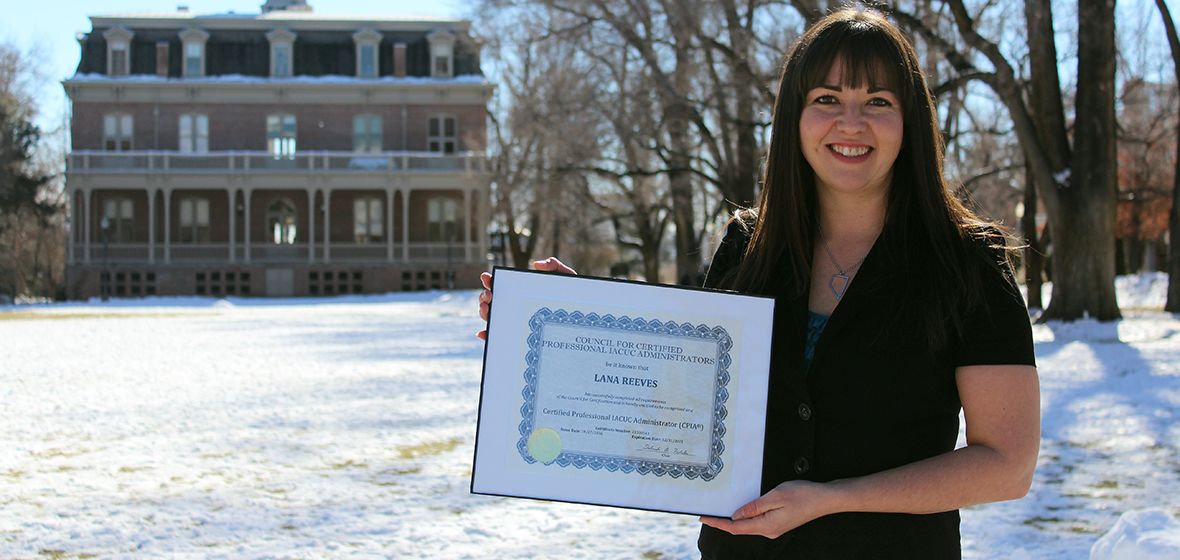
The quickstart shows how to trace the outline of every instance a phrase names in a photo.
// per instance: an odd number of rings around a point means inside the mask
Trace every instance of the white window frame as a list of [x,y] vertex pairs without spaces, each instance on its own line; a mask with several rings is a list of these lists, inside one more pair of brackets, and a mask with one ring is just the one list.
[[294,159],[297,147],[297,119],[295,115],[287,113],[267,115],[267,138],[268,152],[276,159]]
[[209,121],[207,115],[195,113],[180,114],[178,119],[179,151],[183,153],[207,153],[209,149]]
[[179,200],[179,227],[178,242],[190,244],[206,244],[210,242],[210,200],[206,197],[186,197]]
[[[103,199],[103,215],[108,221],[108,240],[112,243],[127,243],[134,242],[134,203],[130,198],[116,196]],[[99,235],[103,234],[100,228]]]
[[[200,29],[191,28],[178,33],[182,43],[181,55],[182,53],[182,77],[202,77],[206,75],[206,44],[210,34]],[[196,68],[190,68],[190,50],[197,49],[197,63]]]
[[[445,154],[453,154],[457,152],[458,144],[457,140],[458,136],[458,121],[457,117],[451,114],[437,114],[429,117],[427,124],[427,150],[431,152]],[[452,124],[452,134],[446,135],[446,125],[449,120]],[[437,128],[433,127],[437,120]]]
[[[296,34],[286,29],[277,29],[265,34],[270,43],[270,76],[277,78],[285,78],[294,76],[294,50],[293,45],[296,39]],[[286,51],[286,67],[282,68],[277,64],[278,60],[278,53],[281,49]]]
[[[125,76],[130,75],[130,68],[131,62],[130,58],[131,42],[135,34],[124,26],[116,26],[102,33],[107,45],[107,76]],[[121,51],[122,68],[117,68],[115,52]]]
[[[359,78],[375,78],[379,77],[380,71],[380,48],[381,34],[373,29],[364,29],[357,32],[352,35],[356,48],[356,76]],[[366,51],[371,52],[372,67],[370,72],[366,72],[362,63],[365,57],[363,56]]]
[[372,114],[358,114],[353,117],[353,152],[358,153],[381,153],[383,149],[383,120],[380,115]]
[[134,149],[134,117],[126,113],[109,113],[104,115],[103,122],[103,149],[107,151],[129,151]]
[[458,220],[459,216],[458,209],[459,204],[455,198],[446,196],[437,196],[427,199],[427,206],[428,238],[430,242],[454,242],[458,240]]
[[356,243],[360,244],[372,242],[380,242],[384,240],[384,202],[381,197],[358,197],[354,199],[353,211],[354,227],[354,236]]
[[[427,38],[430,44],[430,76],[437,78],[450,78],[454,76],[454,47],[456,40],[456,36],[448,30],[439,30],[430,34]],[[440,61],[445,68],[440,68]]]

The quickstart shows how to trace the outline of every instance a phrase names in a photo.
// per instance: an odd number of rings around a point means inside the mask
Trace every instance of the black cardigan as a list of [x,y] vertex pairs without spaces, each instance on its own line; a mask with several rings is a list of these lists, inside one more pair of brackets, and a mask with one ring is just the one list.
[[[776,301],[762,487],[764,493],[785,480],[803,479],[821,482],[876,473],[953,450],[957,439],[961,406],[954,375],[958,366],[988,364],[1035,364],[1030,323],[1025,305],[1008,268],[983,267],[992,272],[983,281],[983,304],[963,315],[964,337],[949,335],[944,346],[932,349],[916,325],[916,299],[904,296],[912,285],[890,260],[882,236],[871,250],[823,331],[810,371],[804,372],[801,359],[806,329],[808,295],[794,295],[785,281]],[[698,543],[703,558],[875,558],[960,558],[959,513],[954,510],[930,515],[864,513],[840,513],[819,518],[773,540],[755,536],[735,536],[703,525]],[[735,222],[730,227],[711,264],[705,285],[713,288],[739,264],[748,236]]]

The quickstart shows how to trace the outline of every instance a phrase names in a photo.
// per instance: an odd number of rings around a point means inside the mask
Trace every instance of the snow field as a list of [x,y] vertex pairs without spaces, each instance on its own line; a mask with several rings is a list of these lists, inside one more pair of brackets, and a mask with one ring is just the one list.
[[[474,292],[430,293],[311,300],[167,299],[9,308],[0,313],[0,558],[167,557],[192,558],[695,558],[696,520],[688,516],[470,495],[469,488],[482,354]],[[1120,302],[1132,309],[1120,323],[1077,322],[1034,326],[1042,388],[1043,436],[1039,468],[1029,498],[963,510],[963,542],[965,558],[1087,558],[1094,542],[1125,512],[1155,507],[1180,516],[1180,319],[1144,309],[1163,305],[1156,278],[1120,279]]]

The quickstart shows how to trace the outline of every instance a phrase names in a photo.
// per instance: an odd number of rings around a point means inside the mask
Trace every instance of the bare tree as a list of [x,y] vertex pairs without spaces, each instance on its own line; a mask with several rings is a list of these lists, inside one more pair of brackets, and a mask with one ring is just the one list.
[[1114,85],[1115,56],[1113,3],[1106,0],[1081,0],[1078,5],[1078,77],[1073,146],[1069,144],[1057,66],[1052,15],[1049,0],[1027,0],[1025,12],[1032,90],[1026,102],[1025,91],[1013,65],[994,41],[985,38],[962,0],[946,1],[959,36],[970,48],[984,56],[994,69],[981,71],[955,44],[955,40],[901,9],[894,13],[902,23],[939,47],[962,80],[980,80],[992,89],[1007,108],[1041,201],[1045,207],[1053,243],[1054,282],[1052,299],[1042,318],[1077,319],[1088,315],[1105,321],[1120,317],[1114,287],[1114,226],[1117,160],[1115,152]]
[[600,194],[588,193],[588,202],[597,205],[612,225],[619,248],[637,251],[642,259],[644,277],[649,281],[659,281],[661,247],[672,216],[672,209],[666,202],[669,187],[655,148],[660,139],[659,126],[654,117],[659,112],[654,99],[642,93],[650,89],[651,81],[643,65],[632,60],[632,49],[624,45],[613,45],[597,57],[600,86],[592,106],[609,126],[609,132],[602,139],[613,156],[603,156],[596,166],[588,170],[601,180],[606,192]]
[[[579,189],[584,189],[584,180],[571,174],[569,170],[597,157],[597,138],[601,127],[585,109],[591,100],[592,83],[584,65],[577,64],[578,51],[575,45],[544,31],[549,13],[532,5],[511,6],[491,0],[482,9],[485,15],[481,20],[486,27],[478,29],[498,69],[497,107],[490,116],[493,139],[493,207],[497,221],[501,222],[512,261],[517,266],[525,266],[543,245],[550,254],[561,255],[565,237],[583,241],[590,235],[581,229],[593,220],[582,220]],[[573,248],[586,243],[570,243]]]
[[[1169,286],[1165,310],[1175,313],[1180,311],[1180,124],[1176,130],[1176,153],[1172,195],[1172,202],[1169,218],[1170,243],[1168,257]],[[1156,0],[1156,4],[1163,20],[1165,30],[1172,56],[1176,79],[1180,84],[1180,40],[1172,17],[1164,0]]]
[[[774,67],[789,39],[802,27],[803,19],[787,4],[770,0],[725,0],[715,3],[699,3],[686,0],[591,0],[583,2],[568,0],[486,0],[487,4],[502,10],[536,9],[549,11],[540,33],[582,43],[580,49],[601,58],[603,45],[625,47],[650,84],[645,91],[631,90],[634,95],[651,97],[653,133],[650,147],[658,157],[658,170],[667,181],[667,198],[674,230],[678,281],[692,281],[701,269],[701,241],[722,207],[716,200],[725,201],[724,210],[749,205],[754,202],[759,171],[759,154],[773,96],[769,86]],[[818,17],[819,2],[794,2],[810,13]],[[759,17],[766,21],[786,21],[788,26],[755,25]],[[707,203],[703,209],[699,195],[704,191]],[[615,99],[613,104],[627,104],[627,100]],[[626,156],[617,152],[615,158],[622,161]]]

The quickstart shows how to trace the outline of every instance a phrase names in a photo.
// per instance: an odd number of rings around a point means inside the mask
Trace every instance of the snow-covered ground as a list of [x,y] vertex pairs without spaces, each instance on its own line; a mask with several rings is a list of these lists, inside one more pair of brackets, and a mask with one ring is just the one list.
[[[697,523],[694,517],[470,495],[469,484],[482,354],[474,292],[427,293],[311,300],[164,299],[0,308],[0,558],[144,556],[248,558],[396,557],[401,558],[694,558]],[[1126,318],[1116,323],[1053,323],[1034,327],[1043,394],[1043,435],[1040,466],[1029,498],[963,510],[963,545],[966,558],[1087,558],[1092,545],[1124,512],[1156,507],[1180,517],[1180,318],[1160,312],[1167,277],[1141,276],[1118,281]]]

